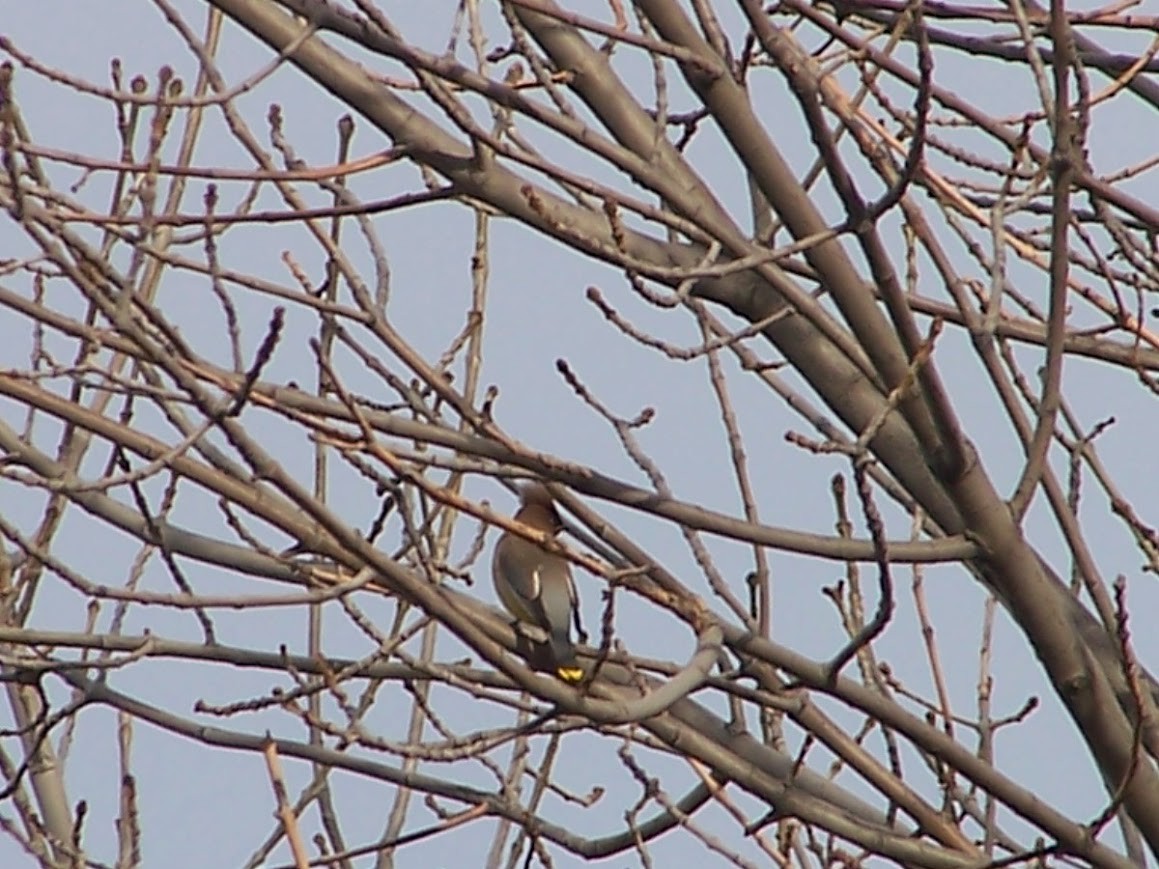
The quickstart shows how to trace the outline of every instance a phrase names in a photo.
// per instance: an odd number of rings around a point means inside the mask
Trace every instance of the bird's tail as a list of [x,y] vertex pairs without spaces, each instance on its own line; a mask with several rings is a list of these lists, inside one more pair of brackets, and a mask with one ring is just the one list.
[[566,630],[562,632],[552,632],[549,643],[556,669],[557,676],[562,680],[569,683],[575,683],[582,680],[584,673],[577,660],[574,647]]

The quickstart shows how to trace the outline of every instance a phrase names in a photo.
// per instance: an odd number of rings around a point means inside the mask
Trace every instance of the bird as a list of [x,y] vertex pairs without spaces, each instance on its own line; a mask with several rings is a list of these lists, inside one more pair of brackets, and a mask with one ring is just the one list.
[[[577,662],[570,634],[570,626],[577,608],[577,596],[569,565],[563,557],[546,551],[537,544],[510,532],[503,532],[495,546],[492,561],[492,578],[497,595],[505,607],[517,620],[541,627],[546,633],[556,675],[565,682],[573,683],[581,681],[585,673]],[[514,516],[515,521],[555,537],[562,529],[563,524],[549,491],[542,483],[530,483],[520,489],[521,504]]]

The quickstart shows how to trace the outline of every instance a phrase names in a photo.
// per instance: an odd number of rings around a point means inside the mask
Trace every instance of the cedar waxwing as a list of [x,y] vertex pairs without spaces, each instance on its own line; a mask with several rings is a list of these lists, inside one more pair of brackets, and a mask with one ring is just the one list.
[[[527,539],[505,531],[495,546],[492,562],[492,573],[495,589],[503,605],[518,620],[541,627],[548,633],[548,644],[558,676],[566,682],[579,682],[585,673],[577,663],[570,635],[570,627],[577,601],[575,588],[568,563],[563,557],[546,551]],[[521,507],[513,518],[517,521],[553,536],[559,533],[563,525],[549,492],[542,484],[533,483],[521,488]]]

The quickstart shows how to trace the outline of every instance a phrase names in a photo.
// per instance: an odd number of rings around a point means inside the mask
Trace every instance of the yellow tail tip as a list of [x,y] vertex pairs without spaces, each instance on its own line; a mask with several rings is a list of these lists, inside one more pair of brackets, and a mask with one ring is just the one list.
[[575,683],[581,681],[584,676],[584,672],[581,668],[575,667],[561,667],[557,669],[557,674],[560,679],[569,683]]

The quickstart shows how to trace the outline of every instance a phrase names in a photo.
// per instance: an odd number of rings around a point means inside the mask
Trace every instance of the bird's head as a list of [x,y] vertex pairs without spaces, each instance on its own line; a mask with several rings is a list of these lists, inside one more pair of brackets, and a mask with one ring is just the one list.
[[542,483],[534,482],[525,485],[520,489],[521,505],[514,519],[537,529],[553,535],[557,534],[563,529],[563,523],[550,493]]

